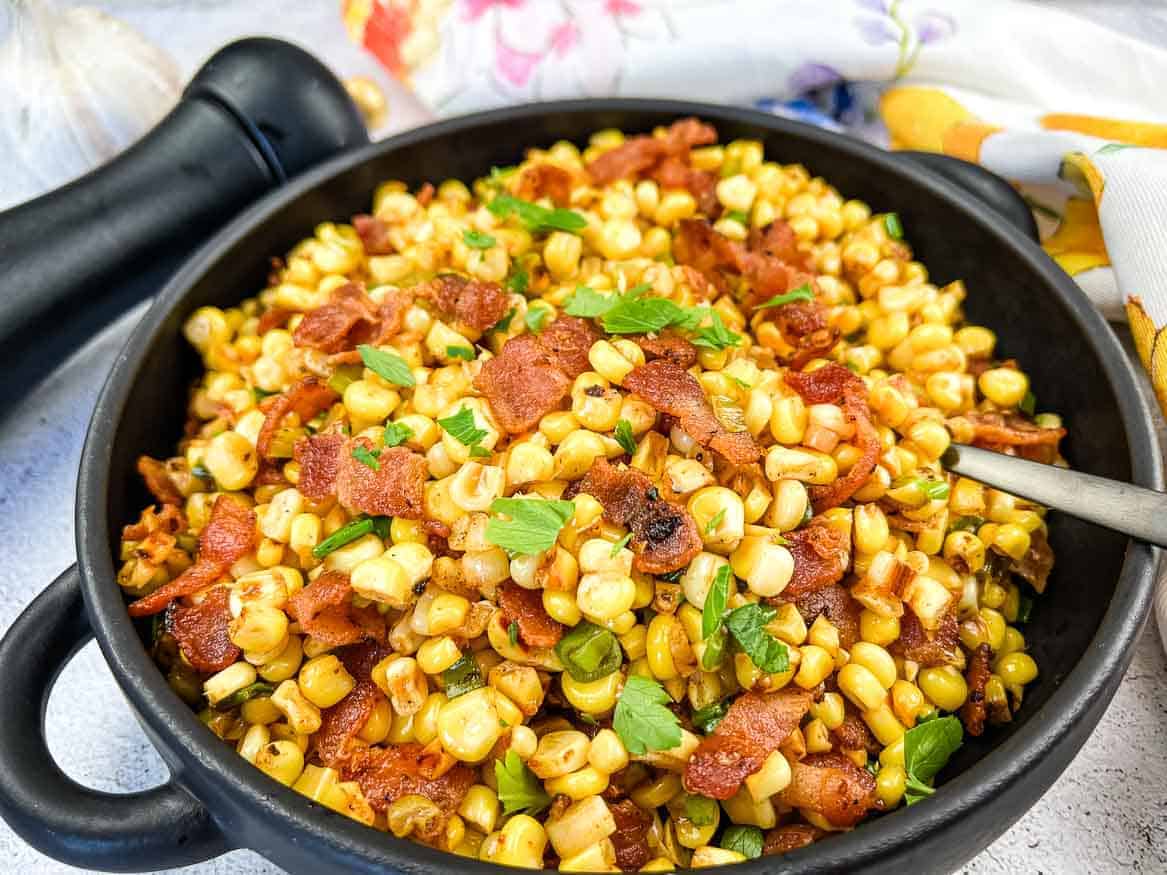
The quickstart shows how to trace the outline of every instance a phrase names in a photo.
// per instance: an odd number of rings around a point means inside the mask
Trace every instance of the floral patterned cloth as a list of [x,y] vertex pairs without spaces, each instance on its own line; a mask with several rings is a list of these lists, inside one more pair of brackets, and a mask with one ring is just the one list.
[[1038,218],[1046,249],[1111,319],[1127,317],[1161,403],[1167,409],[1167,157],[1167,115],[1160,93],[1167,76],[1167,48],[1048,4],[1009,0],[734,0],[344,0],[344,17],[350,32],[437,114],[447,115],[507,104],[577,96],[664,96],[746,104],[856,134],[892,147],[937,151],[977,162],[1021,185]]

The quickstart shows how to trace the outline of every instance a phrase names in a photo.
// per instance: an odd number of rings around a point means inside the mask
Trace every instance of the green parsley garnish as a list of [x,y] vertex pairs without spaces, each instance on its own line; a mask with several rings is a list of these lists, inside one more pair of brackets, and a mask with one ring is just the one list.
[[748,859],[755,859],[761,857],[764,843],[762,831],[756,826],[734,824],[728,827],[722,836],[720,846],[724,849],[739,852]]
[[493,501],[490,509],[493,514],[505,514],[509,519],[492,518],[487,525],[486,536],[488,541],[515,554],[532,555],[541,553],[553,547],[560,531],[575,512],[575,502],[534,498],[521,499],[511,498],[500,498]]
[[446,696],[452,699],[478,688],[484,686],[479,667],[472,654],[464,654],[460,659],[442,672],[442,679]]
[[614,433],[615,439],[626,453],[632,455],[636,453],[638,446],[632,432],[631,423],[626,419],[620,419],[617,423]]
[[354,459],[374,471],[380,471],[380,464],[378,458],[381,451],[378,449],[370,450],[360,444],[353,447],[351,454]]
[[1036,399],[1032,391],[1027,391],[1024,397],[1018,405],[1019,410],[1032,417],[1035,413]]
[[388,538],[389,517],[376,517],[362,516],[352,520],[314,547],[312,553],[315,558],[322,559],[335,550],[369,533],[374,532],[383,539]]
[[529,307],[524,320],[529,331],[536,334],[540,332],[551,313],[550,308],[543,306]]
[[788,652],[785,644],[768,633],[764,628],[776,615],[777,611],[775,607],[756,604],[746,604],[730,612],[725,619],[725,625],[738,644],[760,670],[768,673],[783,672],[789,668]]
[[468,361],[473,361],[476,356],[473,348],[464,346],[447,346],[446,351],[447,357],[451,359],[460,359]]
[[632,538],[632,533],[628,533],[614,544],[610,552],[610,558],[616,557],[623,548],[629,543]]
[[782,306],[797,301],[814,301],[814,294],[808,284],[804,284],[789,292],[775,296],[757,307],[756,309],[764,309]]
[[415,380],[407,362],[394,352],[379,349],[373,346],[364,344],[357,347],[359,353],[364,365],[387,381],[396,385],[409,387],[415,385]]
[[920,488],[929,500],[947,500],[950,494],[950,485],[945,481],[940,481],[921,478],[918,482]]
[[413,437],[414,433],[410,426],[402,422],[390,422],[385,425],[384,431],[383,442],[386,447],[396,447]]
[[726,510],[723,508],[708,521],[705,528],[705,535],[711,535],[715,532],[717,528],[725,518]]
[[983,518],[976,516],[963,516],[956,519],[950,526],[950,531],[976,531],[986,522]]
[[749,219],[748,215],[745,211],[737,210],[733,210],[727,212],[723,217],[737,222],[748,228],[749,223]]
[[584,683],[598,680],[618,670],[622,662],[622,649],[616,637],[610,630],[584,620],[571,629],[555,646],[555,650],[569,675],[578,682]]
[[513,749],[509,749],[504,757],[495,761],[495,774],[498,790],[497,795],[503,806],[504,814],[510,814],[521,811],[531,815],[537,814],[550,804],[551,798],[545,791],[542,784],[524,763]]
[[884,223],[885,229],[889,237],[896,240],[901,240],[905,236],[900,218],[896,212],[891,212],[884,215]]
[[695,331],[696,336],[691,342],[696,346],[714,350],[718,350],[738,346],[742,340],[741,335],[729,330],[725,325],[720,314],[710,309],[711,325],[706,327],[697,327]]
[[484,429],[477,428],[472,409],[462,406],[457,413],[449,417],[437,419],[438,423],[444,430],[461,443],[470,449],[470,456],[490,456],[490,451],[480,446],[480,442],[489,433]]
[[938,772],[945,766],[951,756],[962,745],[963,733],[960,721],[953,715],[922,722],[904,734],[904,763],[907,774],[906,802],[910,806],[934,793],[933,780]]
[[557,230],[573,233],[577,233],[587,226],[587,220],[581,215],[571,210],[563,208],[549,209],[504,193],[496,196],[487,206],[491,213],[500,219],[515,214],[527,229],[534,232]]
[[529,275],[527,271],[521,267],[517,267],[512,275],[506,280],[505,285],[508,291],[518,294],[524,294],[528,288],[529,280]]
[[463,232],[463,242],[469,247],[476,249],[487,249],[496,245],[497,242],[495,238],[489,234],[473,229],[468,229]]
[[616,302],[600,319],[604,329],[609,334],[631,334],[654,333],[672,326],[695,328],[694,324],[700,317],[697,313],[685,309],[665,298],[643,296],[648,287],[638,286],[618,298]]
[[695,728],[704,734],[708,734],[714,730],[727,713],[729,705],[729,700],[721,702],[716,702],[694,711],[691,718]]
[[519,627],[517,621],[513,620],[508,625],[508,640],[512,646],[517,646],[519,642]]
[[603,295],[584,285],[579,285],[564,304],[564,312],[570,315],[585,318],[597,318],[605,314],[615,306],[619,296],[615,295]]
[[509,328],[517,310],[512,307],[507,312],[495,325],[488,329],[488,333],[495,332],[506,332]]
[[627,750],[634,755],[643,755],[649,750],[669,750],[681,744],[682,734],[677,716],[665,706],[673,700],[658,682],[639,675],[629,675],[615,707],[613,722],[613,728],[624,743]]

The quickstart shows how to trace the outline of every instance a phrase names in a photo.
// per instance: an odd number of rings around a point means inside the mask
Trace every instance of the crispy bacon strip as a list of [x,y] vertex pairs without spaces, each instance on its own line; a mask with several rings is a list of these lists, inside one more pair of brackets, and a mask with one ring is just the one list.
[[352,456],[354,449],[359,446],[371,452],[376,448],[368,438],[359,437],[347,440],[340,453],[337,475],[337,493],[340,503],[350,509],[374,515],[419,519],[424,515],[423,504],[424,483],[428,475],[428,468],[424,458],[404,447],[381,448],[377,457],[377,469],[372,468]]
[[580,482],[579,491],[592,495],[604,508],[604,514],[612,523],[629,527],[633,536],[631,545],[636,555],[633,566],[639,571],[652,574],[667,573],[684,567],[702,550],[702,542],[695,522],[686,509],[662,499],[649,477],[632,468],[617,469],[605,460],[599,460]]
[[717,418],[700,384],[693,375],[671,360],[661,358],[635,368],[625,377],[624,386],[658,410],[677,418],[682,429],[701,445],[712,448],[734,464],[741,465],[757,462],[762,452],[748,431],[732,432],[725,428]]
[[647,840],[648,833],[652,825],[652,817],[628,798],[614,803],[609,802],[608,806],[616,825],[616,831],[609,837],[614,845],[616,854],[616,863],[623,872],[637,872],[650,861],[652,855]]
[[712,215],[718,211],[719,205],[716,193],[717,176],[711,172],[694,168],[688,163],[687,156],[669,155],[647,174],[664,188],[676,188],[688,190],[697,202],[698,210],[707,215]]
[[788,824],[766,832],[762,852],[764,856],[784,854],[807,846],[827,835],[823,829],[806,824]]
[[227,587],[215,587],[197,605],[185,606],[173,601],[168,607],[165,619],[165,628],[175,637],[182,652],[193,668],[202,673],[214,673],[225,669],[241,656],[242,651],[231,642],[229,635],[230,612],[228,607],[229,593]]
[[845,711],[843,722],[830,733],[832,739],[838,748],[842,750],[864,750],[872,754],[877,754],[880,750],[880,746],[856,707],[848,700],[844,698],[844,707]]
[[673,254],[678,264],[691,266],[705,275],[714,285],[723,290],[728,289],[727,276],[737,275],[749,282],[752,291],[747,303],[756,305],[771,297],[813,280],[807,256],[793,247],[793,234],[786,223],[779,221],[773,223],[764,230],[753,232],[745,245],[716,232],[708,220],[700,219],[686,219],[679,222],[674,239]]
[[393,651],[372,642],[364,642],[339,649],[336,653],[355,682],[353,690],[336,705],[322,710],[320,727],[312,740],[317,757],[327,766],[339,769],[348,758],[353,744],[360,746],[355,740],[379,702],[386,698],[370,677],[372,668]]
[[477,331],[484,331],[497,323],[506,313],[509,307],[508,296],[497,283],[482,281],[452,273],[439,275],[421,288],[420,295],[432,301],[443,316]]
[[1024,579],[1040,594],[1044,592],[1054,564],[1054,554],[1048,542],[1047,536],[1043,530],[1039,529],[1031,533],[1030,547],[1021,560],[1012,563],[1011,570]]
[[294,460],[300,465],[300,475],[297,489],[307,498],[318,501],[336,493],[337,488],[336,484],[340,463],[340,454],[346,442],[344,435],[337,433],[323,433],[298,440],[293,447]]
[[558,408],[569,394],[572,380],[589,367],[587,352],[598,336],[589,322],[575,317],[561,316],[549,325],[537,336],[526,334],[508,340],[498,356],[484,362],[474,384],[486,397],[499,424],[510,434],[518,434],[532,430],[544,415]]
[[312,348],[331,354],[353,349],[360,344],[369,342],[379,333],[379,320],[376,306],[365,292],[361,284],[350,282],[333,290],[327,302],[306,314],[293,333],[293,339],[296,346]]
[[572,190],[572,176],[569,171],[557,165],[545,161],[527,167],[520,176],[517,189],[517,197],[532,201],[544,196],[549,197],[557,206],[564,207],[569,204]]
[[352,217],[352,225],[361,239],[367,254],[372,255],[384,255],[391,254],[396,251],[389,237],[390,226],[379,218],[366,214],[357,214]]
[[698,352],[696,346],[686,339],[674,334],[666,333],[656,337],[645,335],[630,337],[645,353],[647,358],[651,359],[662,358],[670,361],[682,368],[686,369],[693,366],[697,362]]
[[736,793],[746,778],[760,769],[770,754],[777,750],[799,724],[812,702],[811,693],[797,688],[787,687],[773,693],[746,692],[736,699],[712,734],[703,739],[686,766],[683,783],[689,792],[698,793],[717,799],[728,799]]
[[1026,447],[1051,446],[1056,448],[1060,440],[1067,433],[1064,428],[1043,428],[1016,414],[982,413],[971,412],[962,415],[973,424],[975,445],[990,447]]
[[138,458],[137,469],[145,481],[147,488],[158,501],[165,506],[170,505],[181,506],[186,501],[169,476],[165,463],[144,455]]
[[231,564],[251,552],[256,544],[256,516],[254,511],[225,495],[220,495],[213,505],[210,520],[199,535],[197,561],[176,578],[152,593],[130,604],[128,610],[131,616],[138,617],[157,614],[176,598],[192,594],[208,586],[224,574]]
[[257,328],[257,333],[261,336],[274,329],[283,327],[288,321],[293,314],[292,311],[277,307],[273,307],[264,311],[260,316]]
[[163,504],[161,510],[156,510],[153,505],[146,508],[142,513],[137,523],[125,526],[122,533],[123,540],[135,540],[140,541],[156,533],[162,533],[172,536],[187,529],[187,522],[182,512],[176,504]]
[[812,519],[808,526],[783,534],[788,543],[787,547],[794,560],[794,571],[791,580],[781,595],[783,600],[795,601],[837,583],[845,573],[850,561],[850,548],[849,539],[839,531],[817,519]]
[[876,806],[875,779],[867,770],[857,766],[843,754],[833,752],[810,755],[791,765],[792,777],[790,785],[780,794],[781,802],[792,807],[809,809],[820,813],[834,826],[851,827],[860,821],[868,811]]
[[519,639],[528,647],[551,648],[563,637],[563,626],[549,616],[543,606],[542,591],[526,589],[508,580],[498,591],[498,603],[507,624],[517,622]]
[[809,490],[815,512],[820,514],[846,501],[864,485],[874,470],[880,454],[879,438],[868,407],[866,386],[860,378],[843,366],[832,362],[810,373],[787,371],[785,381],[809,403],[840,403],[846,417],[856,428],[854,444],[862,453],[846,474],[829,484],[812,486]]
[[308,376],[299,381],[283,393],[265,398],[261,406],[265,413],[265,418],[256,441],[256,448],[261,458],[267,459],[273,440],[285,417],[290,413],[295,412],[302,422],[306,422],[327,409],[339,398],[338,394],[317,376]]
[[791,368],[800,369],[813,359],[825,356],[834,348],[839,338],[839,330],[830,325],[826,308],[819,301],[795,301],[776,308],[774,312],[774,321],[786,343],[796,350],[788,363]]
[[942,617],[938,628],[933,632],[929,632],[921,623],[909,605],[905,605],[903,614],[900,618],[900,637],[889,646],[889,650],[895,655],[914,661],[922,667],[957,664],[959,659],[959,626],[954,612],[949,612]]
[[352,602],[352,591],[348,575],[338,571],[328,571],[295,594],[287,603],[287,613],[298,622],[305,633],[332,646],[352,645],[366,639],[381,640],[385,639],[385,620],[373,605],[357,609]]
[[587,169],[595,184],[604,185],[626,177],[637,176],[649,170],[666,157],[673,156],[687,160],[689,151],[693,146],[706,145],[716,142],[716,130],[695,118],[686,118],[673,123],[663,138],[647,135],[641,135],[628,138],[619,146],[604,153],[588,164]]
[[980,736],[984,730],[987,709],[985,693],[986,686],[991,674],[990,664],[991,648],[987,643],[980,643],[972,654],[966,674],[968,694],[965,704],[960,708],[960,718],[969,734],[973,736]]
[[475,783],[476,773],[464,764],[456,765],[437,778],[427,778],[424,773],[427,756],[422,745],[413,742],[385,747],[355,749],[341,769],[345,780],[357,780],[370,805],[377,811],[385,811],[393,801],[407,795],[419,795],[428,799],[438,807],[445,817],[441,822],[429,825],[418,837],[431,841],[436,839],[449,816],[454,814],[470,787]]
[[794,601],[795,605],[808,628],[820,615],[825,615],[838,631],[841,646],[848,651],[859,638],[859,625],[862,606],[852,598],[848,590],[834,582],[820,589],[814,590]]

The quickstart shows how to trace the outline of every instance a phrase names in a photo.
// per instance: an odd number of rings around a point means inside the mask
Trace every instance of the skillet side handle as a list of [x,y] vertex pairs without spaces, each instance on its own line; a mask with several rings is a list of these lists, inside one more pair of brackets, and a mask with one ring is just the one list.
[[892,153],[916,164],[921,165],[968,192],[995,211],[1035,243],[1039,238],[1037,226],[1032,213],[1027,203],[1008,181],[979,165],[939,153],[908,150]]
[[80,591],[79,575],[75,565],[44,590],[22,613],[0,642],[0,701],[5,702],[5,716],[0,722],[0,816],[30,845],[56,860],[90,869],[139,872],[186,865],[210,859],[230,849],[205,808],[172,782],[134,794],[112,794],[85,788],[64,774],[54,761],[45,741],[44,716],[49,694],[60,671],[92,635]]

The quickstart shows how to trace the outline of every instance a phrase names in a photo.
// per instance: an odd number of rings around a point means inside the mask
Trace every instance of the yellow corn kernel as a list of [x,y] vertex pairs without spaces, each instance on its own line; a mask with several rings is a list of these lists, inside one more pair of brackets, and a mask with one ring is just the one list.
[[850,663],[862,665],[872,673],[884,689],[890,689],[896,680],[897,674],[896,666],[893,658],[882,646],[865,641],[861,641],[852,646],[850,653]]
[[768,632],[789,645],[796,647],[801,646],[807,637],[808,631],[802,616],[794,605],[789,603],[785,603],[778,606],[776,615],[766,627]]
[[288,642],[276,657],[263,663],[258,669],[259,676],[271,683],[280,683],[293,677],[299,669],[302,659],[302,642],[300,636],[293,635],[288,637]]
[[797,445],[801,443],[806,430],[809,418],[809,412],[801,397],[795,395],[774,400],[769,423],[770,430],[775,440],[782,444]]
[[860,615],[860,636],[862,640],[884,647],[888,646],[899,637],[900,627],[899,618],[895,616],[883,616],[865,608]]
[[601,729],[591,741],[588,750],[588,763],[602,773],[611,775],[627,767],[629,760],[629,754],[619,736],[612,729]]
[[390,416],[400,403],[400,395],[395,391],[367,380],[362,379],[353,381],[344,389],[343,400],[344,405],[354,420],[367,423],[374,422],[382,422]]
[[499,818],[500,812],[500,805],[499,800],[494,790],[482,784],[477,784],[470,787],[459,806],[458,815],[466,822],[476,827],[484,833],[492,832]]
[[352,587],[355,593],[368,600],[386,604],[395,609],[401,610],[409,606],[414,599],[411,580],[403,567],[397,562],[385,555],[362,561],[352,570],[350,577]]
[[582,575],[576,593],[576,602],[583,614],[601,620],[612,620],[631,609],[636,595],[636,585],[628,575],[617,571],[607,571]]
[[602,793],[608,786],[608,775],[592,766],[588,765],[578,770],[546,781],[546,790],[553,795],[565,795],[575,801]]
[[370,533],[330,552],[324,560],[324,568],[329,571],[338,571],[349,574],[363,561],[380,556],[384,550],[383,542],[376,534]]
[[332,654],[326,654],[310,660],[301,667],[298,678],[300,690],[308,701],[320,708],[327,708],[333,706],[352,691],[355,681],[338,658]]
[[1024,373],[1013,368],[1001,368],[986,369],[978,379],[977,384],[982,394],[997,406],[1003,408],[1009,408],[1020,404],[1029,390],[1029,381]]
[[730,556],[730,562],[737,577],[745,580],[750,591],[762,597],[778,596],[786,587],[792,578],[794,569],[794,560],[789,550],[774,541],[770,535],[749,535],[743,538]]
[[978,614],[986,629],[986,641],[994,652],[999,652],[1004,644],[1007,626],[1004,616],[998,611],[988,608],[981,608]]
[[614,708],[619,694],[621,677],[618,671],[604,677],[588,682],[575,680],[568,674],[561,675],[561,686],[565,696],[571,704],[581,712],[595,715],[607,713]]
[[810,712],[813,717],[821,721],[828,730],[837,729],[843,722],[845,715],[845,706],[843,697],[837,692],[824,693],[822,700],[811,705]]
[[235,692],[255,682],[256,678],[256,669],[246,662],[239,661],[231,665],[208,678],[203,685],[203,690],[209,703],[213,706]]
[[690,863],[691,869],[722,866],[734,863],[743,862],[747,859],[744,855],[736,851],[724,849],[716,846],[705,845],[694,850]]
[[782,791],[790,784],[792,775],[789,763],[785,756],[779,751],[773,751],[764,762],[761,769],[746,778],[745,785],[752,799],[756,802],[761,802]]
[[450,755],[463,762],[475,763],[484,759],[493,747],[501,733],[500,718],[493,690],[483,687],[464,694],[442,704],[437,716],[437,732],[443,747]]
[[223,490],[234,491],[245,489],[252,481],[258,471],[258,455],[252,442],[236,431],[224,431],[211,439],[203,457],[203,464]]
[[805,520],[809,504],[807,489],[803,483],[794,479],[782,479],[775,483],[773,500],[765,515],[764,521],[767,526],[782,532],[790,531],[798,527]]
[[[480,858],[488,862],[528,869],[542,869],[548,835],[542,824],[528,815],[520,814],[509,819],[500,833],[493,833],[483,842],[480,854]],[[497,837],[492,842],[492,835]]]
[[676,190],[669,190],[662,194],[659,204],[654,215],[655,224],[670,228],[682,219],[690,218],[696,213],[697,205],[693,196],[686,191]]
[[883,549],[887,542],[890,532],[886,516],[882,509],[876,504],[860,504],[855,507],[853,518],[853,530],[855,549],[863,553],[873,554]]
[[1031,656],[1023,652],[1018,651],[1006,654],[998,659],[995,666],[995,673],[999,675],[1005,685],[1023,686],[1035,680],[1038,675],[1038,666]]
[[918,687],[906,680],[896,680],[891,689],[891,698],[893,710],[900,722],[909,727],[914,724],[924,705],[924,696]]
[[293,731],[300,735],[309,736],[320,728],[321,718],[319,709],[304,697],[298,684],[290,679],[280,683],[271,697],[272,704],[282,712]]
[[845,665],[839,670],[837,678],[839,688],[844,695],[863,710],[871,710],[882,704],[886,697],[886,690],[875,675],[865,666],[853,662]]
[[889,706],[885,703],[881,703],[876,707],[863,712],[863,719],[881,745],[887,746],[902,739],[906,731]]
[[675,773],[667,772],[657,776],[654,780],[638,786],[630,794],[633,801],[642,808],[650,810],[665,804],[683,789],[681,776]]
[[456,642],[449,635],[428,639],[420,646],[415,657],[420,668],[428,675],[436,675],[447,669],[463,657]]
[[797,673],[794,678],[794,682],[804,689],[812,689],[825,680],[834,668],[834,659],[828,651],[816,645],[805,645],[800,648],[801,658]]
[[775,481],[785,478],[793,479],[813,485],[823,485],[833,482],[839,473],[836,461],[829,455],[811,450],[791,449],[777,445],[770,448],[765,458],[765,472],[768,479]]
[[298,745],[289,740],[278,740],[269,743],[258,750],[253,764],[266,774],[286,786],[290,786],[299,778],[304,767],[304,756]]
[[559,818],[548,821],[546,829],[547,835],[558,855],[562,858],[569,858],[606,839],[616,831],[616,823],[604,800],[597,795],[573,803]]
[[533,756],[527,761],[527,765],[536,776],[544,780],[559,777],[583,768],[587,763],[589,747],[589,740],[585,734],[574,729],[547,733],[539,739],[538,746]]
[[945,711],[956,711],[963,705],[968,695],[967,682],[955,667],[946,665],[923,668],[917,677],[917,684],[930,703]]
[[881,768],[876,777],[876,797],[889,809],[896,807],[901,801],[906,789],[906,772],[901,766],[893,765]]
[[1018,560],[1022,559],[1029,550],[1031,542],[1031,535],[1022,527],[1012,523],[1006,523],[997,527],[993,540],[993,546],[1013,559]]
[[358,734],[360,739],[370,744],[377,744],[386,740],[392,730],[393,716],[390,704],[385,699],[378,699],[365,723]]

